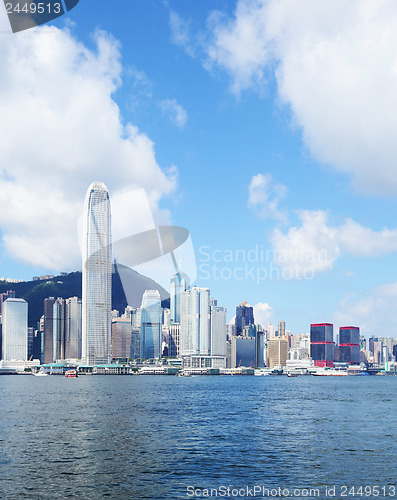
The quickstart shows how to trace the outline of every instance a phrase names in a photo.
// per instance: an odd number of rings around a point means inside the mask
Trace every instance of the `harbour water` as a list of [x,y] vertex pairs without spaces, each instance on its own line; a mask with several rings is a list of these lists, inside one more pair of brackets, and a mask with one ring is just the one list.
[[[81,376],[77,379],[66,379],[62,377],[2,376],[0,380],[0,499],[53,499],[70,498],[93,499],[182,499],[203,497],[206,489],[222,491],[221,487],[240,488],[240,496],[223,494],[223,498],[251,498],[241,495],[243,488],[264,487],[270,489],[280,488],[292,498],[302,498],[304,489],[319,489],[321,498],[328,498],[329,487],[336,486],[334,498],[390,498],[397,483],[397,424],[396,377],[228,377],[212,376],[190,377],[152,376]],[[341,495],[343,485],[386,488],[378,495]],[[256,498],[267,498],[267,494],[257,494]]]

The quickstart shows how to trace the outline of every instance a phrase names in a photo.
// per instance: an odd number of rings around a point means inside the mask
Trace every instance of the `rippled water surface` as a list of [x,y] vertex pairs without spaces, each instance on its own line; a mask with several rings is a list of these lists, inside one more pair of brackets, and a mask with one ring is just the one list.
[[70,498],[93,499],[188,499],[189,486],[202,489],[224,486],[242,487],[259,485],[271,488],[323,488],[333,485],[397,485],[397,405],[396,401],[397,377],[297,377],[199,377],[185,378],[169,376],[81,376],[77,379],[66,379],[62,377],[0,376],[0,497],[6,499],[51,499]]

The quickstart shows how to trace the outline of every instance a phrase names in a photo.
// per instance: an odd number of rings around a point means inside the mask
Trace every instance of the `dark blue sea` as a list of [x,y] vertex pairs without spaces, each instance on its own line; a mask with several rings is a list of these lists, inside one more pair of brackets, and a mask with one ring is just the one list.
[[397,495],[397,428],[397,377],[260,377],[244,376],[236,377],[205,376],[188,378],[169,376],[81,376],[77,379],[66,379],[62,377],[0,376],[0,499],[103,499],[267,498],[390,498]]

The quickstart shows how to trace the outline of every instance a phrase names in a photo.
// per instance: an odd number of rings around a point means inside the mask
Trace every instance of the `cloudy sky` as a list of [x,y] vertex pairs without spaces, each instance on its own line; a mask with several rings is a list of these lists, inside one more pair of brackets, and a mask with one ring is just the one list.
[[[110,2],[82,0],[74,10],[50,25],[18,34],[7,34],[7,18],[0,11],[0,180],[1,276],[28,279],[34,275],[76,270],[80,265],[76,221],[82,209],[86,190],[93,180],[105,182],[113,198],[141,187],[145,190],[155,223],[180,225],[189,229],[197,261],[197,285],[209,287],[220,305],[227,306],[229,319],[243,298],[253,305],[260,322],[286,320],[286,328],[295,333],[307,332],[311,322],[335,322],[335,327],[351,324],[361,327],[363,334],[397,335],[394,314],[397,297],[396,251],[397,139],[397,4],[392,0],[198,0],[114,0]],[[133,210],[125,209],[125,225],[144,217],[142,203]]]

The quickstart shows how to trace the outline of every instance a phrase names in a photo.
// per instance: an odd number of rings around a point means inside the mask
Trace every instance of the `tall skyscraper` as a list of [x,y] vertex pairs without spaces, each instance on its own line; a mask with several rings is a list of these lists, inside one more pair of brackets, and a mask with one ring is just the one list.
[[211,356],[226,356],[226,315],[227,311],[226,308],[218,306],[211,306]]
[[15,298],[15,291],[10,290],[6,291],[8,292],[0,293],[0,316],[2,313],[2,304],[9,298]]
[[81,359],[82,353],[82,302],[76,297],[72,297],[66,300],[66,315],[65,338],[65,359]]
[[44,351],[43,356],[43,360],[44,364],[48,364],[55,361],[54,356],[54,347],[53,334],[54,320],[53,313],[54,309],[53,307],[56,300],[53,296],[45,299],[44,300],[43,331],[43,347]]
[[347,327],[340,327],[339,332],[339,338],[340,360],[342,362],[346,362],[350,364],[360,364],[360,332],[358,327],[349,326]]
[[288,341],[285,337],[278,336],[268,340],[268,355],[269,367],[272,368],[279,366],[282,367],[286,366],[286,362],[288,358],[288,354],[289,350]]
[[180,322],[181,306],[181,294],[190,288],[190,280],[186,273],[185,273],[179,268],[176,274],[171,278],[170,293],[170,320],[173,322]]
[[254,318],[253,307],[251,306],[244,300],[236,309],[236,335],[239,336],[243,334],[243,326],[254,325]]
[[84,213],[82,276],[82,359],[88,364],[93,365],[110,362],[111,353],[110,345],[111,335],[111,290],[112,268],[111,233],[111,216],[109,196],[105,183],[93,182],[89,188],[86,195]]
[[66,313],[65,300],[62,298],[58,298],[53,305],[53,361],[65,359],[65,328],[66,324],[65,317]]
[[141,358],[145,359],[156,358],[160,358],[162,355],[162,312],[160,294],[158,290],[146,290],[143,295],[141,306],[141,324],[140,328],[141,336]]
[[172,322],[171,323],[169,328],[168,339],[168,356],[171,358],[175,358],[179,356],[180,350],[180,323]]
[[181,299],[181,319],[180,342],[180,355],[211,355],[211,349],[210,312],[210,292],[208,288],[193,287],[182,294]]
[[285,337],[285,322],[282,320],[281,319],[278,323],[278,332],[277,336],[280,337]]
[[233,336],[231,340],[231,367],[252,367],[256,366],[256,337]]
[[24,299],[16,298],[9,298],[3,303],[2,318],[3,325],[2,334],[2,353],[3,359],[9,361],[13,360],[26,361],[28,357],[28,304]]
[[114,318],[112,321],[112,336],[111,340],[112,348],[112,358],[129,358],[131,353],[131,334],[132,330],[131,325],[131,317],[126,318]]
[[326,367],[333,367],[334,357],[333,328],[333,324],[323,323],[319,324],[310,324],[310,349],[312,358],[315,366]]

